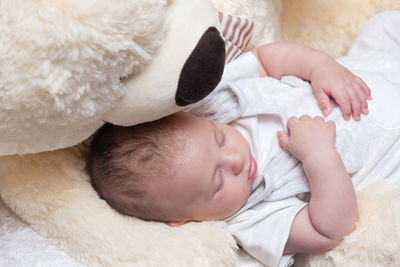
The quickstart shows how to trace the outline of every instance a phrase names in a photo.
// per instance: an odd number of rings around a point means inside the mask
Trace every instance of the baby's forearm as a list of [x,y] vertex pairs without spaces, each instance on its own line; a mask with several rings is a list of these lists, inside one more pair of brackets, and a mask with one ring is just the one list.
[[357,202],[354,188],[350,178],[339,155],[336,151],[332,150],[321,155],[314,157],[307,158],[302,161],[304,170],[308,178],[311,190],[311,197],[309,205],[309,214],[312,225],[321,235],[333,240],[341,240],[342,237],[352,232],[355,228],[358,217]]
[[268,76],[279,79],[283,76],[288,75],[293,75],[301,78],[309,81],[313,70],[317,65],[325,60],[334,60],[330,56],[318,50],[311,48],[291,43],[279,42],[259,46],[253,51],[256,55],[261,65]]

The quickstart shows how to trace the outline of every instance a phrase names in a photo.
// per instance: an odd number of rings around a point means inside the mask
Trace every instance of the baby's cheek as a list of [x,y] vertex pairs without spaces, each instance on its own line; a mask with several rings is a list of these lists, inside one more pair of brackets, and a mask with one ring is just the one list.
[[242,185],[238,190],[237,194],[236,192],[235,200],[236,208],[237,210],[241,208],[246,202],[249,196],[250,192],[250,188],[247,187]]

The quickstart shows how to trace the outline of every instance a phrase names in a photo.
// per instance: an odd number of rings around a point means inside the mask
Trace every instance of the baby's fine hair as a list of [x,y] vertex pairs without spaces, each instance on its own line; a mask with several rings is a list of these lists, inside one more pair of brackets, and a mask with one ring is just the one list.
[[148,220],[166,221],[167,215],[152,198],[149,191],[150,185],[154,186],[158,183],[168,182],[164,180],[173,178],[173,152],[176,146],[176,140],[174,132],[175,122],[172,115],[159,120],[128,127],[117,126],[107,123],[94,134],[86,160],[86,168],[91,178],[92,185],[99,195],[103,199],[112,207],[120,213]]

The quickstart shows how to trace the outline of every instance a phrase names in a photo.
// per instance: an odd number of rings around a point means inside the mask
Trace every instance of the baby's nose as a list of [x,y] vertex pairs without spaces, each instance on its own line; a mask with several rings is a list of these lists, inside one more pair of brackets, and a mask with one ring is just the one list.
[[234,150],[227,152],[227,161],[231,170],[234,175],[237,175],[241,173],[244,167],[245,163],[245,159],[243,155],[240,151]]

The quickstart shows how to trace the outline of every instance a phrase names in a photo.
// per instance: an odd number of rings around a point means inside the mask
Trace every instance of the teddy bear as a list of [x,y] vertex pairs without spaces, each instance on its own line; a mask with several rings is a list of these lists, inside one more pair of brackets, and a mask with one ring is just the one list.
[[[83,160],[85,149],[81,143],[106,121],[121,125],[129,125],[157,118],[175,112],[207,95],[212,88],[182,94],[176,94],[181,71],[203,34],[211,27],[218,28],[218,23],[209,1],[178,1],[116,1],[111,2],[98,0],[82,1],[70,0],[12,1],[0,1],[0,22],[1,26],[25,19],[27,23],[14,23],[14,27],[1,27],[0,56],[0,119],[1,123],[0,166],[0,195],[6,205],[33,229],[49,240],[76,261],[86,265],[191,266],[233,266],[250,259],[238,249],[233,238],[226,230],[223,222],[190,223],[178,228],[171,228],[159,223],[147,222],[123,216],[108,207],[91,188]],[[288,0],[229,1],[213,0],[215,6],[219,11],[255,19],[255,29],[249,48],[261,43],[281,40],[294,41],[321,49],[335,56],[343,55],[366,19],[381,10],[391,8],[400,8],[395,0],[344,1]],[[307,255],[297,259],[299,266],[342,266],[350,262],[357,266],[365,266],[365,262],[374,262],[376,266],[396,265],[398,242],[396,230],[397,218],[378,222],[380,232],[386,239],[385,246],[376,247],[379,236],[367,242],[363,237],[368,229],[368,223],[379,211],[383,219],[397,208],[399,193],[386,185],[377,185],[359,193],[360,226],[335,249],[320,255]],[[189,30],[199,24],[198,35],[188,37],[173,26],[185,25]],[[368,202],[375,194],[386,196],[372,205]],[[185,45],[177,47],[177,40],[185,40]],[[215,72],[221,74],[221,64],[215,67]],[[175,51],[182,51],[182,55],[167,55]],[[203,7],[209,11],[199,12],[192,11]],[[173,9],[180,3],[185,7]],[[85,34],[77,29],[82,26]],[[10,93],[5,88],[15,89]]]
[[[0,23],[3,29],[1,78],[0,119],[0,155],[36,153],[69,147],[77,144],[87,138],[106,121],[120,125],[131,125],[165,116],[201,99],[214,89],[222,74],[224,65],[224,42],[217,28],[219,22],[210,1],[185,2],[177,0],[171,3],[164,1],[116,1],[111,5],[103,0],[82,1],[2,1]],[[194,73],[193,66],[207,71]]]

